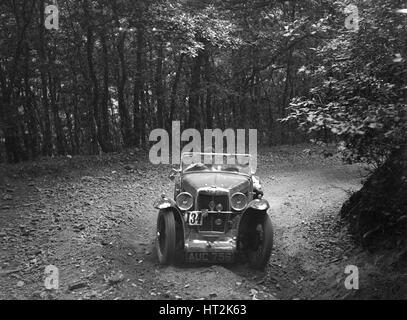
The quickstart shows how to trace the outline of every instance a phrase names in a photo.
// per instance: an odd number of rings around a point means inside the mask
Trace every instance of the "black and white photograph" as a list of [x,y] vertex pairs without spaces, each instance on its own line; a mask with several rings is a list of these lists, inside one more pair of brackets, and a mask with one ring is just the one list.
[[407,300],[407,1],[394,0],[0,0],[0,300],[140,300],[155,304],[152,313],[163,318],[190,318],[208,315],[250,316],[258,304],[280,300]]

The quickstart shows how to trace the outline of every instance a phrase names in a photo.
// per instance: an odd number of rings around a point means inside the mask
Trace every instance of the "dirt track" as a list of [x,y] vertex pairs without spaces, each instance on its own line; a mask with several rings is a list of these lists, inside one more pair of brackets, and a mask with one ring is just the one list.
[[[155,229],[156,213],[152,206],[155,199],[163,193],[172,194],[172,183],[168,178],[169,166],[155,167],[133,153],[90,158],[60,159],[0,168],[0,299],[234,299],[338,299],[351,297],[352,293],[344,288],[344,270],[357,252],[345,229],[340,224],[337,214],[348,193],[358,189],[363,172],[359,166],[343,165],[337,157],[326,159],[315,150],[310,154],[304,151],[308,146],[274,148],[260,153],[258,173],[263,183],[265,194],[272,206],[271,215],[275,229],[275,247],[266,272],[254,272],[244,265],[224,266],[195,266],[161,267],[157,264],[152,248]],[[58,266],[61,286],[57,292],[44,289],[44,267],[50,264]]]

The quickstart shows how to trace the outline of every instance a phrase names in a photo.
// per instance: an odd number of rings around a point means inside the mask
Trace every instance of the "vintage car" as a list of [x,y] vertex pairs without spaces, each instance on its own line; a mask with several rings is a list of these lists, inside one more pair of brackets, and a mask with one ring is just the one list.
[[263,197],[259,179],[254,175],[251,156],[246,154],[193,153],[182,153],[180,169],[174,169],[170,177],[175,183],[174,198],[163,195],[153,206],[158,210],[156,248],[158,259],[161,264],[169,264],[181,261],[197,263],[205,262],[216,263],[230,263],[236,261],[248,261],[251,267],[262,270],[268,262],[273,244],[273,230],[271,220],[268,212],[269,204]]

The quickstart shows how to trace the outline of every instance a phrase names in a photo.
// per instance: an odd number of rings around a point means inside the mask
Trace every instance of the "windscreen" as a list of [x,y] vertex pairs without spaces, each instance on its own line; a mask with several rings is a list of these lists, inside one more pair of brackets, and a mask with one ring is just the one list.
[[241,173],[249,175],[253,174],[252,173],[251,156],[247,154],[233,154],[211,153],[183,153],[181,159],[181,169],[183,173],[197,171],[217,171],[232,172]]

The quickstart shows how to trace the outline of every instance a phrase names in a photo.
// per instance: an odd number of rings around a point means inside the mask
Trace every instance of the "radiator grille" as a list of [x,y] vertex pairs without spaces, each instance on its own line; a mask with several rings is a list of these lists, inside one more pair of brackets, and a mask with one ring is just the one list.
[[[225,226],[227,222],[228,218],[228,214],[222,213],[209,213],[203,220],[201,228],[200,226],[200,231],[208,231],[225,232]],[[228,195],[217,195],[199,194],[197,203],[198,205],[198,210],[210,210],[210,205],[209,205],[212,200],[215,205],[222,204],[222,211],[229,211],[229,199]]]

